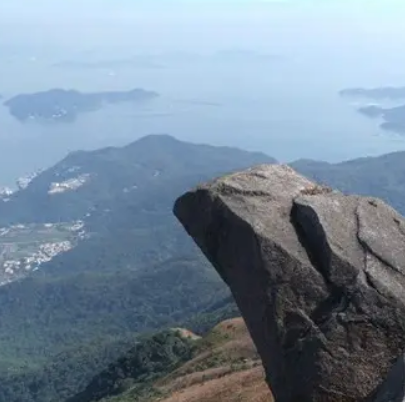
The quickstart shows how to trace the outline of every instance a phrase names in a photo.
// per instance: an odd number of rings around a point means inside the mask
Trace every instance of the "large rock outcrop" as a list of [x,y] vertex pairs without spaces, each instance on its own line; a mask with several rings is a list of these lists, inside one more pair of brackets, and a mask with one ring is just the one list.
[[377,199],[346,195],[315,184],[285,165],[265,165],[224,177],[200,186],[176,200],[174,212],[185,228],[230,287],[264,363],[268,380],[277,402],[348,402],[376,400],[380,402],[389,402],[386,389],[394,378],[397,389],[395,397],[400,399],[403,361],[399,360],[388,376],[391,367],[403,352],[405,345],[405,220],[394,209]]

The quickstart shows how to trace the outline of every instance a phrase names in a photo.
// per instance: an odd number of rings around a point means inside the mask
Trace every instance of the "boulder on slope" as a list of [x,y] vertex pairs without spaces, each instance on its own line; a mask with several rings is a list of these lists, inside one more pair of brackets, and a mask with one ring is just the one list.
[[[175,204],[174,213],[231,289],[263,361],[268,381],[277,402],[360,402],[373,398],[388,382],[383,383],[393,364],[404,351],[405,343],[405,220],[393,209],[378,199],[356,196],[348,196],[328,188],[319,186],[284,165],[264,165],[223,177],[202,185],[180,197]],[[380,395],[378,402],[390,402]]]

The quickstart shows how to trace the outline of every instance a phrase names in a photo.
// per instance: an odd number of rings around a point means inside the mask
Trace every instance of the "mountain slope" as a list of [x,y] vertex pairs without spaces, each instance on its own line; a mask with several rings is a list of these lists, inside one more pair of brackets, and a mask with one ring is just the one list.
[[[57,276],[74,271],[117,269],[148,265],[161,262],[176,255],[190,253],[192,242],[186,238],[171,215],[171,205],[178,194],[199,182],[227,172],[257,164],[275,162],[271,157],[258,153],[251,153],[231,148],[189,144],[165,135],[145,137],[123,148],[110,148],[89,152],[75,152],[53,167],[41,173],[32,180],[27,187],[11,195],[7,202],[0,202],[0,224],[7,228],[11,225],[46,224],[53,226],[61,222],[72,224],[78,222],[83,225],[81,236],[67,252],[54,255],[50,262],[39,264],[42,270],[55,271]],[[22,264],[20,271],[26,272],[27,264]]]
[[[8,280],[19,280],[0,288],[0,385],[0,402],[52,402],[72,395],[117,353],[124,350],[113,345],[126,345],[137,333],[190,322],[197,329],[203,329],[220,319],[235,315],[236,309],[231,297],[220,279],[180,228],[171,213],[172,203],[179,193],[203,180],[244,167],[275,161],[266,155],[227,148],[184,143],[169,136],[147,136],[123,148],[109,148],[91,152],[78,152],[71,154],[61,162],[36,176],[19,191],[0,201],[0,266]],[[44,229],[57,233],[59,225],[79,227],[80,233],[67,249],[34,263],[27,261],[32,257],[20,255],[25,244],[54,249],[56,244],[44,236]],[[75,352],[82,345],[98,344],[113,351],[107,356],[91,346],[97,364]],[[56,356],[64,356],[68,365],[55,364]],[[19,269],[5,272],[11,259]]]
[[[159,327],[177,319],[187,320],[194,313],[205,309],[228,295],[219,279],[180,228],[170,212],[173,200],[183,190],[206,178],[254,164],[275,161],[265,155],[228,148],[184,143],[164,134],[143,138],[123,148],[110,148],[89,152],[77,152],[70,155],[58,164],[35,177],[28,186],[12,195],[8,202],[0,203],[0,219],[3,223],[25,225],[29,223],[54,225],[58,222],[82,222],[84,235],[75,247],[54,257],[50,261],[40,264],[40,269],[30,281],[12,284],[6,288],[0,288],[0,302],[5,308],[0,311],[3,331],[0,327],[0,344],[3,343],[4,351],[17,359],[25,354],[46,356],[80,340],[87,341],[96,333],[100,336],[107,336],[118,331],[136,331]],[[93,179],[76,187],[55,193],[49,191],[53,183],[71,181],[84,174]],[[29,336],[13,345],[12,338],[27,331]],[[31,230],[30,235],[37,236],[37,232]]]
[[[21,367],[17,366],[12,357],[8,361],[2,360],[3,367],[0,373],[0,402],[19,402],[23,401],[30,402],[61,401],[71,397],[86,387],[93,377],[119,358],[128,356],[132,348],[142,337],[138,334],[130,333],[124,331],[117,330],[115,334],[101,336],[97,334],[90,342],[79,341],[71,346],[47,359],[41,365],[36,355],[34,361],[38,363],[32,367],[32,360],[27,359],[30,366],[26,366],[27,362],[21,362]],[[214,325],[224,319],[237,316],[238,312],[234,305],[227,298],[206,310],[201,311],[186,323],[189,328],[204,333]]]
[[219,279],[208,263],[198,258],[184,258],[177,260],[170,260],[158,266],[151,265],[147,271],[137,272],[126,271],[111,273],[82,273],[61,278],[34,277],[6,286],[0,290],[0,320],[2,324],[0,330],[0,342],[3,358],[14,359],[24,358],[43,359],[68,347],[88,342],[93,339],[129,335],[136,332],[154,329],[191,319],[195,315],[203,311],[228,295]]
[[292,167],[301,173],[318,182],[323,183],[347,193],[378,197],[384,200],[400,212],[405,215],[405,152],[396,152],[377,157],[373,157],[361,158],[336,164],[306,160],[297,161],[291,164]]
[[150,135],[121,148],[112,147],[88,152],[83,151],[73,152],[53,167],[41,173],[32,180],[27,187],[12,195],[9,202],[0,204],[0,223],[4,225],[14,223],[69,221],[83,219],[90,213],[101,213],[117,202],[154,202],[158,201],[147,196],[148,191],[156,191],[165,187],[169,192],[171,182],[194,181],[214,176],[246,166],[250,166],[259,163],[271,163],[275,160],[261,153],[252,153],[232,148],[193,144],[179,141],[169,135]]
[[[189,402],[194,401],[205,402],[224,401],[228,402],[271,401],[271,395],[264,381],[263,371],[255,348],[243,320],[238,318],[222,322],[201,339],[184,330],[173,330],[171,335],[167,332],[148,339],[130,352],[123,358],[112,364],[108,368],[93,379],[83,392],[68,400],[68,402],[91,402],[102,401],[127,402],[131,401],[148,402],[159,400],[170,402],[178,401]],[[173,344],[181,343],[181,360],[173,356]]]

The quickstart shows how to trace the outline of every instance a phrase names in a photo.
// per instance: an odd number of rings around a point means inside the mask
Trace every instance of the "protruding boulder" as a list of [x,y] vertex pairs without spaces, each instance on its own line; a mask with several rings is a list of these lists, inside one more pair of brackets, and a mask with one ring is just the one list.
[[229,286],[244,317],[265,366],[268,381],[277,402],[360,402],[372,397],[387,375],[393,363],[403,352],[405,345],[405,220],[394,210],[380,200],[356,196],[349,196],[315,184],[284,165],[263,165],[243,172],[230,175],[201,186],[177,199],[174,213]]

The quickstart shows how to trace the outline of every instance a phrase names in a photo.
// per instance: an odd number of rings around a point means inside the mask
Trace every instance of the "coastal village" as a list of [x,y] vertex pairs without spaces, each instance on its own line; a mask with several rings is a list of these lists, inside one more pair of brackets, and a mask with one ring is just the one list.
[[[73,249],[78,242],[86,237],[85,225],[83,221],[36,224],[18,224],[6,227],[0,227],[0,286],[22,278],[39,269],[41,265],[52,260],[55,256]],[[76,177],[50,183],[48,191],[49,195],[73,191],[84,185],[90,178],[90,174],[82,174]],[[7,202],[18,192],[26,189],[30,183],[42,172],[38,171],[17,179],[15,189],[4,187],[0,188],[0,202]],[[80,168],[75,167],[69,169],[68,173],[73,173]]]
[[34,272],[39,269],[41,265],[51,260],[58,255],[72,249],[81,240],[85,238],[86,234],[83,221],[79,221],[72,223],[53,223],[24,225],[20,224],[7,227],[0,228],[0,286],[4,285],[24,277],[31,272]]

